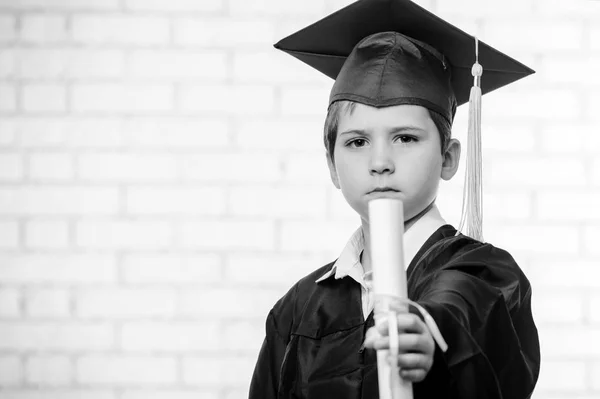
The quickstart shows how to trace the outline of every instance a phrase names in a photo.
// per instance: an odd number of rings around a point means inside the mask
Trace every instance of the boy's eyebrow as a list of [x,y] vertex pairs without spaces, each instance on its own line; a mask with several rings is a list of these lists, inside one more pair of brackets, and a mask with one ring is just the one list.
[[[402,126],[400,127],[395,127],[388,130],[388,134],[398,133],[405,132],[416,131],[426,133],[428,132],[424,129],[416,126]],[[369,135],[369,131],[362,129],[351,129],[340,133],[340,135],[355,133],[356,134]]]

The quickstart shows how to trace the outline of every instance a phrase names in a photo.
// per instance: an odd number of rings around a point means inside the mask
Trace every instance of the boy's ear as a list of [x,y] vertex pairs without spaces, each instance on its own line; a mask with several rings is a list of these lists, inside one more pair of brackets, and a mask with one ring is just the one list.
[[339,181],[336,169],[334,163],[331,158],[329,153],[326,149],[325,153],[326,153],[327,164],[330,172],[330,176],[332,181],[334,185],[337,189],[340,189]]
[[441,178],[447,181],[451,179],[456,173],[458,169],[461,151],[461,144],[459,140],[455,139],[450,139],[445,152],[443,155],[443,161],[442,165]]

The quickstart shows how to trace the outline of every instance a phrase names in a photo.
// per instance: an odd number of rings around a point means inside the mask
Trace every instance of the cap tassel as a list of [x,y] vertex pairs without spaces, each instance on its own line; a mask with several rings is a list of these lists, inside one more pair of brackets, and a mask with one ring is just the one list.
[[469,108],[468,139],[466,163],[466,169],[464,185],[462,213],[458,231],[467,235],[475,239],[483,242],[482,224],[483,214],[482,177],[481,121],[481,98],[482,94],[480,86],[480,82],[483,71],[482,67],[478,61],[478,39],[475,37],[475,48],[476,60],[472,68],[472,74],[474,78],[474,84],[470,91]]

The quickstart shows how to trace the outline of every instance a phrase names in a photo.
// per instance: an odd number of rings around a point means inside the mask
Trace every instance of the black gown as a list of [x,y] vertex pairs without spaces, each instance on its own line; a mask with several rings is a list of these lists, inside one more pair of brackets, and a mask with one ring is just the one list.
[[[424,381],[413,384],[414,398],[498,398],[517,399],[531,397],[539,373],[540,359],[538,333],[531,314],[531,285],[512,257],[505,251],[462,235],[455,236],[456,231],[450,224],[441,227],[425,242],[407,269],[408,297],[421,304],[435,320],[449,348],[444,354],[436,345],[433,366]],[[366,330],[374,324],[372,311],[365,321],[361,305],[361,286],[351,278],[329,278],[319,283],[314,282],[332,267],[333,262],[320,268],[299,281],[278,301],[268,315],[266,323],[266,337],[261,348],[250,386],[249,399],[374,399],[378,398],[376,354],[372,349],[361,350]]]

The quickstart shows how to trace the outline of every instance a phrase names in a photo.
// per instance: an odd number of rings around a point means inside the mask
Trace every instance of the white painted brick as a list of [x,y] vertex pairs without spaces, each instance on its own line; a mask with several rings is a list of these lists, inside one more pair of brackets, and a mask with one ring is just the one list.
[[[534,118],[555,123],[560,122],[567,122],[583,117],[583,99],[574,90],[562,89],[543,89],[535,88],[531,82],[526,79],[521,82],[514,83],[519,86],[519,90],[508,88],[499,90],[485,96],[485,108],[482,112],[491,120],[505,120],[509,118],[522,120]],[[531,86],[528,90],[526,85]]]
[[[483,201],[484,207],[484,216],[485,220],[526,220],[532,217],[532,198],[529,193],[515,192],[493,192],[490,190],[484,193]],[[455,194],[457,212],[459,212],[462,205],[462,191]]]
[[540,349],[547,359],[557,359],[561,357],[568,357],[572,358],[577,357],[588,357],[592,356],[597,357],[600,353],[600,344],[596,338],[600,333],[600,329],[596,328],[576,326],[563,326],[545,330],[543,335],[540,335]]
[[[536,140],[534,126],[520,126],[492,124],[488,124],[483,126],[482,140],[483,156],[492,152],[503,152],[518,153],[531,152],[536,149]],[[463,153],[463,163],[466,158],[467,142],[466,137],[465,140],[461,140]],[[457,131],[455,122],[453,130],[453,133]],[[464,133],[468,131],[465,126]]]
[[307,150],[313,150],[317,148],[324,148],[323,143],[323,119],[319,117],[313,118],[303,118],[288,118],[284,119],[262,118],[245,118],[236,123],[235,140],[236,146],[246,149],[259,149],[292,150],[296,151]]
[[132,214],[167,215],[221,215],[225,213],[227,203],[227,199],[225,189],[221,188],[197,187],[167,187],[153,186],[151,187],[132,187],[127,190],[126,199],[126,212]]
[[[550,52],[548,56],[543,58],[539,72],[542,78],[548,82],[553,83],[561,83],[577,85],[584,87],[590,84],[600,84],[600,79],[595,72],[600,69],[600,56],[594,56],[588,53],[583,54],[580,56],[575,55],[563,56],[553,56]],[[573,2],[565,2],[568,4]],[[585,79],[581,78],[585,75]]]
[[[17,125],[14,119],[3,118],[3,120],[0,120],[0,146],[7,147],[15,145],[16,137]],[[0,84],[0,90],[3,88]]]
[[587,317],[591,322],[596,324],[600,324],[600,295],[596,294],[592,295],[589,301],[588,308],[588,313]]
[[504,19],[488,19],[484,28],[484,34],[481,38],[487,43],[492,43],[494,47],[508,52],[512,49],[517,50],[525,50],[537,52],[545,51],[549,52],[563,50],[574,50],[581,49],[584,36],[583,24],[570,23],[561,18],[547,19],[538,19],[534,20],[530,18],[508,15]]
[[221,339],[219,324],[215,322],[169,322],[132,322],[124,323],[122,330],[120,347],[126,351],[163,352],[174,352],[190,354],[192,352],[216,350],[219,347]]
[[580,247],[580,241],[578,229],[570,226],[552,225],[527,225],[499,223],[490,224],[486,231],[486,241],[510,252],[514,255],[513,251],[522,253],[537,254],[578,254]]
[[173,87],[168,85],[146,84],[110,84],[106,83],[100,84],[82,84],[74,84],[71,90],[71,108],[76,112],[140,112],[167,111],[172,109],[173,105]]
[[242,353],[250,355],[257,355],[265,336],[265,325],[264,320],[257,320],[251,321],[238,321],[226,323],[222,339],[223,345],[222,352],[234,352],[237,354]]
[[[149,390],[124,390],[119,397],[122,399],[200,399],[221,399],[221,397],[218,389],[210,390],[200,388],[191,390],[189,389],[165,389],[155,390],[157,389]],[[248,392],[244,393],[247,397]]]
[[[544,16],[548,15],[552,16],[556,16],[564,18],[571,17],[590,17],[600,15],[600,5],[597,1],[583,0],[574,0],[566,2],[559,0],[533,0],[533,4],[537,15]],[[577,21],[577,19],[568,19],[570,20]]]
[[532,301],[533,315],[537,325],[541,325],[545,324],[568,323],[575,324],[582,323],[585,317],[584,312],[586,298],[580,293],[567,293],[557,292],[553,290],[542,290],[536,289]]
[[[541,148],[545,151],[555,153],[571,153],[580,154],[586,152],[596,150],[592,145],[592,138],[595,134],[593,125],[589,124],[577,124],[572,123],[568,124],[553,124],[545,127],[540,131],[541,141]],[[569,139],[565,139],[567,133]]]
[[37,288],[26,291],[25,302],[25,310],[28,316],[44,318],[64,318],[70,316],[70,298],[68,290],[64,289],[46,288]]
[[591,92],[589,95],[589,102],[587,107],[588,111],[587,115],[588,115],[589,119],[596,121],[600,121],[600,112],[597,111],[600,109],[600,95],[596,92]]
[[17,108],[17,89],[15,84],[9,83],[0,83],[0,112],[14,112]]
[[593,24],[590,28],[590,45],[593,50],[597,50],[600,49],[600,27],[598,27],[594,25]]
[[28,383],[34,384],[47,387],[50,386],[68,386],[71,382],[74,374],[73,365],[70,359],[66,356],[54,355],[49,355],[45,356],[37,356],[28,358],[25,364],[25,370]]
[[189,180],[198,180],[222,183],[223,182],[240,182],[247,183],[272,182],[277,181],[282,178],[281,162],[279,156],[268,153],[254,153],[251,155],[244,153],[228,153],[212,152],[210,153],[186,156],[181,156],[182,172],[184,179]]
[[64,117],[38,117],[28,116],[14,119],[14,130],[18,138],[18,145],[25,147],[55,147],[64,145],[67,134],[67,128],[68,124]]
[[578,361],[567,361],[545,360],[543,364],[539,379],[536,387],[536,391],[549,392],[555,391],[568,392],[581,392],[586,386],[586,366],[584,362]]
[[112,356],[100,355],[90,355],[78,359],[76,363],[76,382],[83,384],[122,385],[161,385],[172,384],[177,381],[177,364],[174,358],[150,356],[130,356],[116,355]]
[[329,171],[327,164],[324,149],[323,152],[315,155],[309,154],[292,154],[285,158],[284,163],[284,170],[285,170],[283,179],[289,184],[295,184],[308,183],[317,185],[320,184],[327,186],[332,184]]
[[76,242],[78,246],[83,248],[106,249],[148,249],[169,248],[173,243],[174,232],[171,224],[167,222],[157,221],[105,221],[101,220],[95,221],[88,220],[79,222],[76,226]]
[[196,148],[225,147],[229,142],[229,127],[226,119],[198,118],[174,118],[139,117],[135,118],[129,118],[124,122],[123,129],[127,142],[133,146],[155,148],[180,148],[185,149]]
[[89,153],[80,155],[77,170],[79,177],[88,180],[115,181],[156,181],[175,180],[178,175],[177,159],[174,155],[157,153]]
[[220,11],[224,9],[225,0],[205,0],[201,1],[191,0],[125,0],[125,7],[133,11],[154,11],[177,12],[203,12]]
[[305,14],[312,16],[321,17],[325,14],[325,0],[309,0],[302,2],[284,2],[276,0],[259,0],[250,2],[242,0],[231,0],[229,3],[229,10],[231,14],[235,16],[240,15],[253,15],[262,16],[266,15],[273,16],[278,16],[284,14],[295,16]]
[[588,253],[594,254],[596,255],[600,254],[600,226],[596,225],[597,226],[589,226],[583,229],[583,238],[584,246]]
[[[283,53],[270,49],[267,51],[245,51],[242,49],[236,51],[233,55],[233,77],[237,82],[250,83],[265,83],[269,84],[278,83],[292,83],[297,84],[303,82],[317,84],[327,87],[331,87],[333,81],[325,75],[315,71],[314,69],[299,61],[295,58]],[[293,4],[296,2],[285,2],[285,4]]]
[[96,49],[92,50],[78,49],[68,53],[68,57],[64,73],[67,78],[118,78],[124,75],[125,68],[125,56],[122,51],[109,49],[110,50]]
[[596,289],[600,289],[600,268],[598,268],[598,261],[592,260],[587,261],[574,259],[571,257],[558,257],[547,259],[541,257],[533,260],[528,270],[528,277],[536,287],[554,289],[564,289],[568,288],[577,289],[583,289],[587,288]]
[[324,121],[327,111],[329,97],[330,87],[326,86],[320,87],[286,88],[282,90],[281,108],[283,116],[292,116],[305,115],[322,116]]
[[[457,1],[448,1],[436,2],[435,13],[442,17],[453,14],[458,14],[474,18],[486,16],[496,17],[501,16],[509,16],[514,17],[515,14],[522,16],[531,14],[533,10],[532,2],[529,0],[510,0],[500,3],[493,0],[461,0]],[[430,0],[420,5],[431,10],[432,6],[431,1]],[[459,27],[464,30],[462,26]]]
[[170,316],[174,314],[176,297],[174,291],[169,289],[87,289],[76,292],[75,299],[76,314],[79,318],[108,318],[112,319],[136,317],[153,317]]
[[485,176],[487,184],[491,187],[509,187],[513,188],[518,187],[570,187],[583,186],[586,182],[585,162],[580,158],[570,157],[552,157],[526,158],[513,156],[515,157],[497,157],[492,161],[490,157],[485,158],[483,172]]
[[260,255],[237,253],[233,253],[227,258],[225,270],[225,280],[229,282],[245,284],[245,285],[254,284],[261,286],[273,285],[279,287],[290,287],[301,278],[307,275],[318,268],[326,264],[326,262],[321,260],[318,256],[296,255],[274,255],[270,254]]
[[119,8],[119,0],[87,0],[83,1],[65,0],[0,0],[0,8],[9,8],[25,10],[58,10],[56,11],[69,10],[77,11],[84,10],[114,10]]
[[19,254],[11,255],[0,255],[0,280],[7,284],[77,284],[100,283],[111,283],[117,280],[117,268],[115,258],[107,255],[58,254],[36,255]]
[[273,223],[265,221],[247,221],[235,219],[235,221],[223,220],[205,220],[197,222],[183,222],[180,228],[180,245],[185,248],[211,249],[245,249],[268,250],[274,249],[276,240],[276,231]]
[[19,317],[21,312],[21,294],[19,290],[15,288],[2,287],[0,290],[0,317],[4,318],[8,318]]
[[183,379],[185,383],[194,386],[226,386],[230,387],[235,386],[249,386],[251,377],[255,366],[256,359],[244,358],[229,356],[223,356],[211,358],[204,356],[200,358],[194,358],[184,359],[183,364]]
[[67,92],[65,86],[61,84],[47,83],[42,84],[28,84],[23,86],[22,91],[21,105],[23,110],[27,112],[60,112],[66,110],[66,100]]
[[94,50],[58,48],[54,49],[39,49],[20,49],[17,54],[17,65],[18,77],[27,79],[48,78],[58,79],[65,78],[116,78],[123,75],[125,68],[125,57],[123,52],[118,50],[108,50],[100,49]]
[[16,20],[15,16],[3,14],[4,15],[0,15],[0,43],[11,42],[15,40],[16,36]]
[[282,186],[275,188],[257,186],[232,188],[231,192],[229,206],[232,215],[300,218],[305,217],[325,217],[326,213],[327,203],[326,190],[322,187],[306,187]]
[[17,118],[13,121],[12,129],[19,139],[18,145],[27,148],[59,148],[63,151],[66,147],[81,148],[95,148],[118,147],[123,144],[121,132],[121,123],[119,119],[106,117],[100,118],[76,117],[39,117]]
[[96,215],[115,214],[118,208],[118,190],[114,188],[101,188],[77,186],[62,187],[42,186],[38,187],[30,186],[24,186],[16,188],[0,188],[0,214],[15,215],[42,215],[46,214],[53,215]]
[[272,19],[225,17],[201,18],[185,17],[174,20],[174,40],[176,45],[196,45],[216,47],[244,47],[250,45],[263,45],[266,43],[274,43],[275,35]]
[[18,356],[12,355],[2,355],[0,358],[0,388],[17,387],[21,385],[24,378],[24,373],[23,366],[21,360]]
[[202,283],[207,284],[221,281],[221,263],[219,257],[215,255],[191,254],[190,255],[174,253],[175,254],[129,254],[124,256],[121,267],[123,279],[126,282],[136,284],[193,284]]
[[128,16],[120,15],[116,16],[84,15],[75,15],[72,19],[72,24],[71,28],[74,41],[92,44],[114,44],[137,45],[165,44],[169,41],[170,35],[169,21],[165,17],[143,16]]
[[132,53],[128,61],[128,73],[135,78],[160,79],[166,79],[179,81],[184,80],[204,78],[212,81],[223,80],[228,76],[228,65],[227,54],[224,52],[207,52],[170,50],[166,51],[162,50],[137,50]]
[[224,318],[233,317],[246,319],[251,318],[264,319],[277,300],[285,293],[285,289],[238,288],[208,288],[200,290],[196,289],[180,290],[180,311],[182,315],[191,316],[197,316],[215,318]]
[[600,192],[591,190],[579,191],[569,190],[569,192],[562,191],[540,192],[537,193],[537,200],[535,207],[538,217],[542,220],[583,221],[600,220],[600,210],[598,205],[600,204]]
[[23,160],[21,154],[0,153],[0,181],[15,181],[19,180],[23,178]]
[[21,22],[20,38],[22,42],[37,43],[53,43],[64,42],[68,40],[67,24],[65,16],[47,14],[27,14],[22,17]]
[[[13,78],[15,74],[16,66],[16,62],[15,51],[11,49],[0,49],[0,79],[6,79]],[[2,24],[2,20],[0,17],[0,24]]]
[[113,328],[110,324],[92,323],[80,324],[82,323],[59,321],[61,322],[0,322],[0,349],[16,351],[51,351],[70,352],[104,350],[113,349],[114,341],[114,335]]
[[74,178],[75,173],[74,168],[74,161],[71,155],[66,153],[34,153],[29,156],[28,169],[29,178],[36,180],[42,180],[55,181],[68,180]]
[[182,110],[188,112],[207,112],[221,114],[245,116],[254,115],[268,115],[273,113],[275,109],[275,88],[264,85],[187,85],[182,87],[179,93],[179,102]]
[[352,234],[359,226],[358,216],[355,222],[339,223],[325,222],[321,220],[285,221],[282,224],[280,237],[281,247],[285,251],[333,251],[337,257]]
[[106,389],[93,389],[87,388],[77,389],[73,389],[58,387],[52,387],[52,389],[46,388],[43,391],[38,388],[22,388],[18,390],[6,391],[2,394],[3,399],[55,399],[59,397],[62,399],[119,399],[114,390]]
[[591,368],[590,377],[592,390],[593,389],[596,391],[600,391],[600,363],[596,361],[592,363]]
[[596,158],[592,160],[591,168],[592,182],[597,185],[600,185],[600,158]]
[[123,145],[124,141],[122,133],[121,123],[120,119],[102,117],[104,118],[84,118],[70,119],[67,123],[68,134],[66,138],[66,145],[76,148],[94,148],[119,147]]

